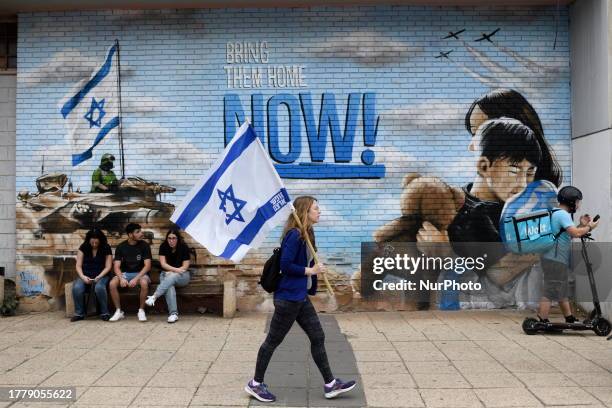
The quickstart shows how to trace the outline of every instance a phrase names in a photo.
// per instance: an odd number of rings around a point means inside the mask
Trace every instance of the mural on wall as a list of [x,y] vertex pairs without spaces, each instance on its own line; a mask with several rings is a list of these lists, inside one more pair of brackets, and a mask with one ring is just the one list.
[[[354,307],[361,291],[360,243],[416,242],[418,251],[435,242],[437,251],[461,252],[459,242],[499,242],[497,228],[482,228],[483,221],[498,218],[504,201],[531,180],[548,180],[557,185],[569,182],[570,154],[569,101],[569,61],[567,24],[562,24],[553,50],[555,9],[488,10],[483,14],[476,10],[411,7],[359,7],[260,11],[249,27],[237,27],[230,22],[248,17],[247,11],[213,10],[100,12],[92,24],[86,14],[20,14],[20,30],[17,123],[18,271],[25,273],[20,295],[60,296],[63,283],[73,278],[73,257],[87,230],[95,225],[108,232],[113,246],[124,239],[123,228],[130,221],[143,225],[156,252],[175,206],[223,149],[241,123],[250,120],[293,198],[304,193],[318,196],[323,212],[316,242],[332,272],[331,277],[345,304]],[[524,293],[532,293],[539,271],[536,261],[503,255],[489,258],[485,273],[468,278],[483,283],[484,291],[462,294],[463,307],[526,306]],[[198,246],[197,272],[211,280],[230,270],[238,277],[239,308],[256,308],[267,299],[256,283],[262,263],[279,240],[280,228],[237,266],[212,256]],[[524,157],[510,157],[504,149],[483,156],[483,124],[502,117],[515,119],[531,128],[538,138],[538,152],[524,152]],[[109,31],[121,44],[120,72],[109,62],[107,76],[120,75],[120,89],[111,80],[106,97],[92,92],[65,111],[67,93],[76,96],[110,58]],[[428,308],[436,296],[426,293],[426,299],[407,296],[408,301]],[[61,47],[44,34],[63,26]],[[501,178],[496,167],[502,161],[515,170]],[[440,271],[432,271],[423,276],[432,282],[441,278]],[[65,125],[73,113],[83,128]],[[499,132],[511,138],[513,130],[501,125]],[[513,165],[528,160],[525,169]]]

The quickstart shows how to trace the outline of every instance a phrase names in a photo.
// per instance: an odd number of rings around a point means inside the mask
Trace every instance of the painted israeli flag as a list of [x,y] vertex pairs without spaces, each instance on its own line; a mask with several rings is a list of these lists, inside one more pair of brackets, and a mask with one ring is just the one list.
[[105,61],[94,71],[89,79],[80,81],[63,100],[60,105],[60,112],[62,116],[71,141],[72,151],[72,165],[75,166],[91,158],[93,149],[114,129],[118,127],[120,122],[119,109],[117,53],[119,48],[117,42],[107,50]]
[[256,248],[264,238],[268,231],[286,220],[292,210],[292,205],[287,192],[267,153],[250,124],[246,123],[239,128],[221,156],[192,189],[171,217],[172,221],[182,228],[214,255],[238,262],[244,257],[250,248]]

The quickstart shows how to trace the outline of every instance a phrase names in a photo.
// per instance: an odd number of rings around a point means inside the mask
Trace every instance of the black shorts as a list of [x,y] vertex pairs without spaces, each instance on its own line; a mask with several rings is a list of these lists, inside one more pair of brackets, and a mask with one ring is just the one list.
[[568,298],[568,287],[569,269],[566,264],[542,258],[541,261],[543,272],[543,277],[542,296],[550,300],[563,300]]

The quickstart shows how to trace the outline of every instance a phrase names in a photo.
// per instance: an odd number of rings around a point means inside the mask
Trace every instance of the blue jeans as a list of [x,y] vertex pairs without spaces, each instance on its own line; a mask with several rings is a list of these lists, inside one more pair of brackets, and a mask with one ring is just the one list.
[[153,295],[158,298],[165,294],[165,296],[169,314],[178,314],[176,295],[175,287],[183,287],[188,284],[191,276],[189,271],[181,273],[167,272],[161,272],[160,277],[160,283]]
[[96,284],[86,284],[82,279],[78,278],[74,281],[72,289],[73,297],[75,305],[75,315],[85,317],[87,313],[85,302],[85,293],[88,289],[91,291],[91,286],[94,285],[94,290],[99,307],[100,315],[109,315],[107,292],[107,286],[109,279],[108,274],[100,279]]

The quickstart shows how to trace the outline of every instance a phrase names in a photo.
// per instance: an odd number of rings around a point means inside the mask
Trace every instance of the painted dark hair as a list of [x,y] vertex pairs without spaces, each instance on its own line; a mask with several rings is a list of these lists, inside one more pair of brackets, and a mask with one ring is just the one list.
[[93,228],[87,232],[83,243],[81,247],[83,254],[87,257],[92,257],[92,253],[93,249],[90,243],[90,239],[98,239],[100,243],[99,245],[99,249],[103,248],[109,245],[106,237],[102,230],[97,228]]
[[472,134],[470,118],[476,106],[490,119],[505,117],[516,119],[528,127],[532,130],[540,146],[542,159],[535,176],[535,180],[547,180],[560,187],[562,181],[562,170],[558,163],[555,155],[550,146],[545,139],[543,129],[539,116],[531,104],[517,91],[510,89],[497,89],[491,91],[475,100],[470,107],[465,117],[465,126],[469,133]]
[[534,132],[529,128],[516,119],[506,118],[500,118],[485,122],[478,131],[481,137],[480,143],[481,151],[481,156],[486,157],[491,163],[501,159],[507,159],[512,163],[518,163],[525,159],[534,165],[539,167],[543,159],[541,151],[541,147]]

